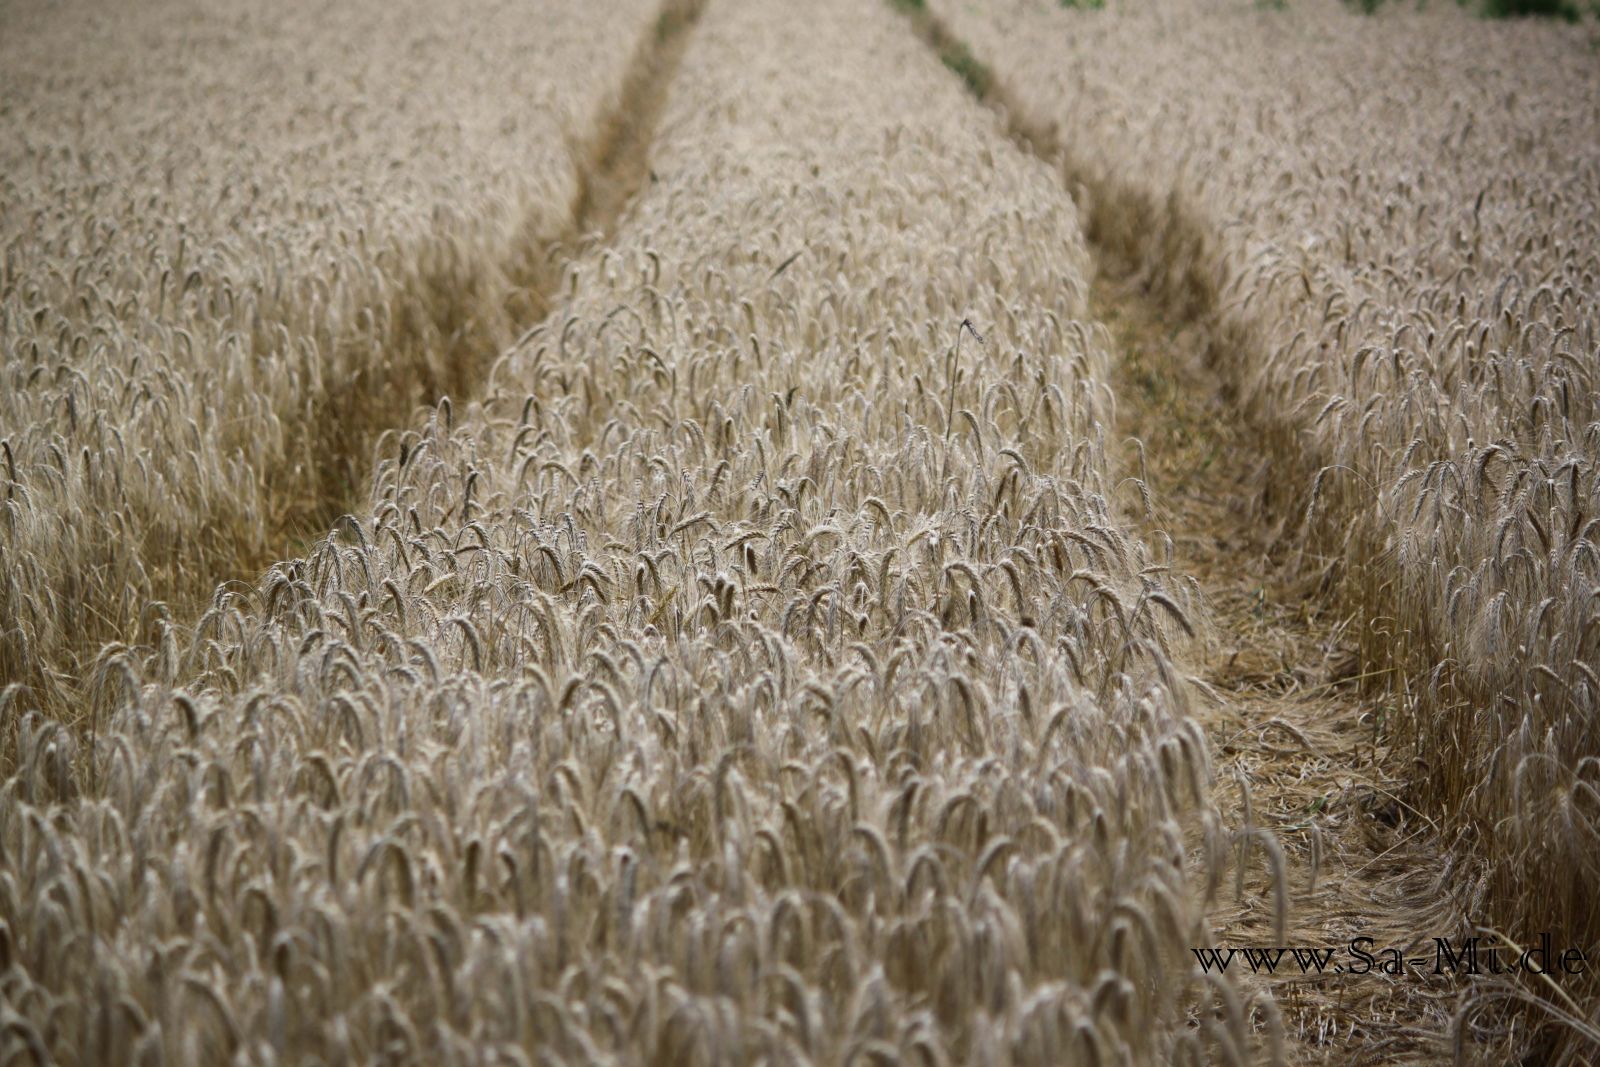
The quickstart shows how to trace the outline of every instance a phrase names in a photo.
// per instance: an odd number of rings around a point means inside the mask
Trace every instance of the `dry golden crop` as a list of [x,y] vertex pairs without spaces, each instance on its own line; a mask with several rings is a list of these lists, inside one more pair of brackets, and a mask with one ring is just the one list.
[[[102,652],[81,691],[95,732],[73,731],[45,713],[35,689],[8,689],[18,755],[0,801],[0,1060],[191,1062],[1066,1063],[1245,1062],[1270,1038],[1275,1009],[1195,970],[1188,949],[1206,938],[1199,902],[1235,843],[1210,804],[1208,755],[1171,647],[1197,622],[1191,589],[1132,535],[1108,501],[1106,332],[1086,319],[1088,262],[1074,206],[1051,169],[1017,149],[884,4],[712,3],[692,32],[661,117],[643,185],[611,239],[580,251],[551,290],[551,311],[492,364],[474,402],[455,393],[378,439],[368,501],[258,582],[220,585],[197,624]],[[602,76],[621,40],[593,33],[558,69]],[[230,322],[228,300],[178,281],[193,322]],[[194,434],[151,439],[141,460],[191,468]],[[474,141],[451,173],[521,181]],[[428,221],[445,245],[504,233],[454,215]],[[449,34],[439,85],[474,72],[473,52]],[[446,337],[424,330],[415,370],[454,357]],[[472,286],[451,291],[448,313],[479,307]],[[384,255],[356,245],[349,269],[377,269]],[[227,374],[196,354],[193,381]],[[492,94],[468,78],[466,108]],[[327,379],[349,368],[305,357]],[[360,349],[383,360],[387,335]]]
[[81,674],[105,642],[143,643],[190,618],[220,580],[255,580],[298,536],[309,540],[358,498],[370,471],[368,447],[379,431],[403,423],[418,404],[471,388],[490,356],[542,313],[546,247],[570,234],[593,160],[608,141],[631,62],[654,45],[656,4],[627,0],[595,13],[558,3],[326,5],[163,2],[8,7],[0,43],[0,487],[0,680],[68,719],[82,716]]
[[[1463,892],[1479,921],[1513,933],[1551,930],[1574,945],[1600,942],[1600,732],[1595,701],[1600,697],[1600,549],[1594,532],[1600,495],[1600,77],[1592,26],[1478,20],[1449,5],[1395,5],[1368,19],[1331,0],[1297,0],[1285,11],[1224,0],[1169,0],[1072,11],[1038,0],[976,5],[935,0],[938,19],[992,69],[994,87],[1021,131],[1057,152],[1087,192],[1090,231],[1105,248],[1138,264],[1171,299],[1195,303],[1215,324],[1214,363],[1273,436],[1280,509],[1305,515],[1331,556],[1328,574],[1362,622],[1364,666],[1391,692],[1395,735],[1412,749],[1419,797],[1478,876]],[[1576,983],[1575,1000],[1538,988],[1548,1012],[1590,1041],[1599,1040],[1592,979]]]

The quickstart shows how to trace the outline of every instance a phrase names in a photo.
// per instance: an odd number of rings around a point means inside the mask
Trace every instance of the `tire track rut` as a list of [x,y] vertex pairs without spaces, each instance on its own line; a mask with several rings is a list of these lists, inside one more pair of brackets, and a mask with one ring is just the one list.
[[[1193,267],[1193,251],[1205,238],[1183,219],[1167,220],[1165,241],[1155,246],[1140,233],[1165,209],[1103,184],[1087,188],[1088,174],[1049,133],[1021,125],[1003,83],[929,12],[902,4],[921,39],[984,101],[1018,145],[1052,165],[1078,202],[1096,270],[1090,312],[1111,334],[1122,485],[1137,477],[1150,496],[1124,489],[1128,521],[1153,541],[1170,536],[1177,571],[1197,581],[1208,623],[1182,659],[1204,698],[1195,712],[1210,740],[1215,768],[1214,801],[1239,844],[1228,877],[1207,907],[1216,948],[1337,948],[1334,973],[1256,975],[1229,968],[1244,993],[1270,993],[1282,1021],[1288,1063],[1416,1064],[1446,1061],[1453,1053],[1450,1031],[1463,991],[1453,978],[1410,967],[1404,974],[1351,973],[1366,963],[1349,952],[1353,940],[1382,963],[1386,949],[1432,960],[1435,938],[1474,934],[1450,888],[1455,865],[1427,817],[1408,804],[1406,756],[1388,748],[1389,698],[1362,691],[1370,670],[1360,657],[1356,620],[1340,617],[1324,586],[1328,567],[1303,541],[1304,489],[1297,484],[1301,464],[1269,429],[1256,426],[1213,368],[1237,363],[1214,358],[1231,340],[1215,325],[1215,295]],[[1463,1057],[1487,1063],[1514,1059],[1515,1035],[1478,1033]],[[1131,248],[1144,249],[1162,262],[1129,262]],[[1260,1052],[1271,1052],[1272,1036],[1262,1031]]]
[[[627,75],[580,155],[576,193],[565,223],[554,235],[537,220],[530,221],[511,262],[485,265],[464,289],[433,294],[432,327],[420,333],[439,335],[445,343],[397,352],[394,377],[422,382],[421,407],[435,406],[447,397],[456,405],[475,399],[507,339],[473,320],[473,308],[490,298],[507,308],[512,335],[524,335],[558,307],[572,261],[587,248],[611,240],[629,203],[648,179],[648,154],[668,92],[705,0],[664,0],[652,31],[638,46]],[[412,390],[366,386],[344,389],[321,419],[329,437],[308,500],[281,516],[272,551],[256,561],[258,571],[304,550],[344,516],[363,507],[370,482],[372,450],[388,432],[406,429],[417,406]],[[371,409],[361,405],[374,392],[378,395]],[[483,288],[501,290],[486,299]]]
[[1217,774],[1214,795],[1224,819],[1247,835],[1256,827],[1268,830],[1286,861],[1287,926],[1277,932],[1272,847],[1246,853],[1208,911],[1218,947],[1338,949],[1328,973],[1304,975],[1288,956],[1271,977],[1256,976],[1236,962],[1244,989],[1269,988],[1284,1019],[1290,1063],[1436,1063],[1451,1056],[1446,1037],[1458,992],[1454,980],[1418,967],[1390,976],[1350,952],[1353,939],[1381,965],[1389,948],[1400,949],[1405,959],[1434,957],[1434,938],[1470,935],[1451,890],[1452,860],[1438,846],[1432,822],[1406,803],[1405,760],[1386,746],[1386,698],[1363,696],[1354,621],[1336,615],[1317,587],[1325,567],[1296,541],[1297,530],[1263,503],[1276,472],[1259,439],[1208,367],[1210,341],[1203,323],[1175,315],[1134,276],[1101,276],[1095,281],[1093,309],[1116,343],[1117,437],[1124,440],[1123,471],[1144,477],[1154,505],[1139,525],[1172,538],[1178,569],[1197,580],[1209,612],[1203,640],[1191,645],[1189,667],[1208,696],[1197,712],[1211,744]]

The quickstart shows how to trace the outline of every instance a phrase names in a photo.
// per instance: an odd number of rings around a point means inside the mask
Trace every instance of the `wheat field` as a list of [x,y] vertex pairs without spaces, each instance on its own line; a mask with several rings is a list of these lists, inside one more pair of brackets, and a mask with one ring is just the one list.
[[0,14],[0,1064],[1070,1064],[1590,1062],[1600,1053],[1600,988],[1590,974],[1288,979],[1202,965],[1207,946],[1329,944],[1368,932],[1420,952],[1475,932],[1600,952],[1595,504],[1600,346],[1600,34],[1592,21],[1486,20],[1455,5],[1361,11],[1327,0],[1164,0],[1089,7],[1038,0],[674,0],[281,3],[8,0]]
[[[1439,821],[1440,843],[1471,860],[1463,893],[1481,900],[1482,923],[1508,930],[1560,929],[1580,945],[1600,941],[1600,807],[1596,791],[1599,619],[1591,607],[1600,582],[1594,526],[1600,471],[1595,375],[1600,357],[1600,37],[1591,26],[1487,22],[1436,8],[1355,19],[1341,4],[1300,4],[1288,20],[1257,10],[1180,2],[1119,11],[1109,20],[1025,4],[993,4],[983,12],[936,1],[941,18],[992,68],[1014,122],[1068,157],[1064,165],[1088,188],[1098,236],[1178,300],[1196,302],[1214,322],[1216,362],[1269,435],[1289,475],[1287,507],[1303,510],[1306,540],[1321,552],[1324,581],[1357,618],[1361,660],[1395,716],[1396,744],[1415,765],[1415,800]],[[1185,47],[1135,85],[1125,72],[1181,34]],[[1553,1007],[1594,1037],[1594,1011],[1560,999]]]
[[82,4],[8,10],[0,55],[6,104],[0,127],[0,239],[5,246],[3,458],[11,509],[0,535],[7,563],[0,587],[0,676],[28,685],[32,698],[71,722],[83,715],[86,673],[107,642],[145,643],[170,626],[188,626],[221,581],[250,580],[296,542],[313,540],[363,496],[376,434],[403,424],[417,404],[473,385],[492,354],[545,311],[536,282],[548,244],[568,234],[588,170],[616,117],[632,53],[651,44],[655,13],[647,3],[617,4],[608,16],[484,0],[458,12],[425,3],[339,9],[165,0],[130,10]]

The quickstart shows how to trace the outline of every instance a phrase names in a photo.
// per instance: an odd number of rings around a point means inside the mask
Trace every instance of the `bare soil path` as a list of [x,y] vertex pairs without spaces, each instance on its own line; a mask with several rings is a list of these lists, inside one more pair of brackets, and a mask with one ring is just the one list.
[[[1336,617],[1318,588],[1323,562],[1305,553],[1262,504],[1274,471],[1239,410],[1207,367],[1207,332],[1149,297],[1137,278],[1099,277],[1094,285],[1094,314],[1111,332],[1119,358],[1114,380],[1124,474],[1143,477],[1151,493],[1152,511],[1142,519],[1148,536],[1171,536],[1178,571],[1195,577],[1210,615],[1186,667],[1209,697],[1198,705],[1216,764],[1216,801],[1227,826],[1266,828],[1282,847],[1287,875],[1287,926],[1279,937],[1271,847],[1254,848],[1241,892],[1231,873],[1208,911],[1219,948],[1338,949],[1325,973],[1303,975],[1292,953],[1285,953],[1273,973],[1254,974],[1247,961],[1236,956],[1229,969],[1248,990],[1269,987],[1282,1014],[1290,1063],[1390,1064],[1447,1062],[1454,1052],[1447,1035],[1459,992],[1452,978],[1433,975],[1434,938],[1468,933],[1450,890],[1453,869],[1428,820],[1405,803],[1407,767],[1384,746],[1386,701],[1362,696],[1351,621]],[[1387,975],[1379,967],[1394,959],[1388,949],[1427,963]],[[1356,946],[1374,957],[1370,973],[1353,973],[1369,964],[1350,953],[1351,940],[1364,937]],[[1471,1058],[1506,1063],[1478,1045]]]

